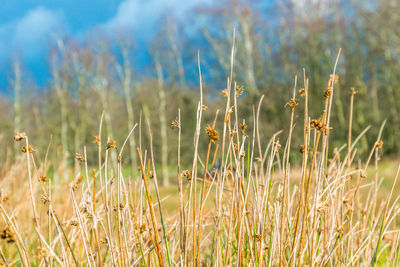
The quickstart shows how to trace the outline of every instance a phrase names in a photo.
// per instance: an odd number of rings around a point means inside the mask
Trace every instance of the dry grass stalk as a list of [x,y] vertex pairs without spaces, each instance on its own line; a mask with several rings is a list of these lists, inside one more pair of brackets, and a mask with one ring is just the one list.
[[[350,99],[348,141],[336,149],[331,149],[330,132],[333,128],[330,120],[337,79],[336,66],[320,99],[324,100],[324,108],[318,119],[311,120],[309,114],[309,82],[303,69],[304,86],[299,91],[300,97],[296,99],[297,78],[293,91],[289,97],[290,118],[284,144],[280,130],[266,141],[260,122],[263,118],[263,95],[255,108],[251,118],[241,118],[239,96],[244,94],[244,87],[236,85],[233,78],[235,39],[234,32],[231,59],[231,72],[227,79],[225,94],[226,105],[222,123],[217,124],[218,110],[213,118],[207,117],[212,108],[207,109],[203,102],[203,88],[199,60],[200,92],[194,136],[193,161],[190,167],[181,162],[182,132],[181,110],[171,126],[177,133],[177,177],[176,186],[159,188],[156,163],[160,155],[154,150],[148,111],[144,110],[147,130],[145,138],[142,132],[141,115],[139,122],[138,149],[139,169],[127,171],[124,167],[124,149],[136,126],[132,128],[115,157],[109,157],[110,153],[117,153],[117,141],[102,139],[103,112],[100,119],[99,130],[92,146],[97,149],[97,159],[93,160],[90,146],[77,156],[78,166],[76,172],[62,170],[58,173],[71,173],[69,181],[56,181],[51,166],[58,163],[47,159],[50,143],[43,163],[39,152],[29,145],[26,133],[15,133],[14,141],[25,141],[23,160],[11,167],[1,181],[0,210],[4,220],[0,230],[0,260],[9,265],[57,265],[120,266],[141,265],[198,266],[208,264],[222,266],[244,266],[307,265],[311,266],[346,265],[353,266],[378,265],[387,257],[395,266],[400,258],[398,222],[400,196],[393,198],[397,185],[398,171],[384,201],[380,201],[386,189],[380,174],[379,160],[385,145],[381,139],[384,121],[365,161],[361,160],[357,150],[359,141],[368,132],[368,126],[353,140],[353,114],[354,90]],[[296,115],[299,108],[304,114],[302,126],[303,141],[299,144],[291,141],[296,132]],[[293,163],[293,150],[297,151],[300,146],[301,167]],[[170,191],[176,187],[176,197],[169,201]],[[28,202],[18,196],[30,195]],[[205,132],[203,126],[210,123]],[[151,197],[157,196],[156,204]],[[95,165],[92,172],[87,171]]]

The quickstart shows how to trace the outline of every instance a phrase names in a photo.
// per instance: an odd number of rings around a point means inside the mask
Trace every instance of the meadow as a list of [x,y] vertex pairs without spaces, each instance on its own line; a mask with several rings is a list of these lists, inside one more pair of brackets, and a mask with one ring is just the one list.
[[[238,103],[245,98],[246,88],[237,85],[232,71],[235,63],[233,42],[231,57],[231,69],[223,95],[225,103],[214,110],[209,109],[204,101],[200,57],[198,57],[199,83],[199,97],[195,111],[196,123],[190,128],[183,127],[180,109],[176,110],[176,119],[171,121],[170,126],[176,136],[175,151],[177,165],[170,165],[169,186],[161,186],[159,177],[162,170],[155,159],[161,156],[153,150],[153,136],[150,120],[144,114],[118,142],[105,135],[103,128],[104,112],[98,115],[98,129],[91,143],[85,145],[74,156],[74,165],[54,161],[48,154],[53,148],[51,138],[45,151],[38,151],[28,131],[14,133],[14,141],[20,150],[15,161],[7,160],[2,169],[0,208],[2,220],[0,224],[0,264],[9,266],[266,266],[398,266],[400,253],[398,177],[399,171],[397,159],[387,159],[381,166],[382,148],[386,145],[381,135],[385,126],[384,120],[369,146],[368,153],[359,158],[358,149],[360,139],[369,134],[370,125],[357,132],[352,129],[353,110],[355,91],[350,95],[346,130],[331,124],[332,103],[339,77],[336,72],[340,51],[332,67],[332,74],[326,78],[326,87],[319,92],[319,99],[309,99],[309,83],[313,82],[304,70],[301,77],[295,77],[293,87],[286,103],[281,103],[282,111],[289,114],[286,128],[278,131],[265,140],[260,137],[260,123],[267,119],[261,111],[264,95],[254,104],[251,118],[242,118]],[[182,132],[192,133],[193,141],[190,158],[186,155],[185,161],[193,164],[182,164]],[[137,141],[135,152],[137,160],[133,169],[125,163],[129,140],[135,136]],[[331,133],[336,131],[346,132],[348,140],[338,147],[332,147]],[[295,127],[300,129],[301,146],[294,148],[292,142]],[[313,110],[313,101],[323,101],[323,110]],[[97,157],[87,157],[87,149],[97,150]],[[199,146],[200,139],[208,145]],[[320,115],[311,118],[310,113]],[[142,142],[145,135],[147,142]]]
[[[0,266],[327,266],[400,266],[400,160],[400,74],[400,4],[399,0],[271,1],[222,0],[185,9],[184,15],[166,9],[150,26],[128,12],[140,7],[136,1],[115,1],[109,22],[123,14],[133,21],[123,21],[134,28],[104,28],[105,22],[78,32],[55,32],[48,41],[48,52],[44,47],[44,33],[36,33],[26,21],[23,26],[33,32],[32,37],[9,40],[3,32],[16,30],[24,17],[0,24],[0,37],[10,43],[8,51],[1,51],[0,106]],[[32,69],[23,48],[31,45],[41,46],[42,62]],[[47,9],[37,5],[34,14],[60,14],[48,2]],[[66,27],[80,23],[66,18]],[[19,55],[16,50],[18,42],[24,42]],[[32,58],[41,58],[33,49]],[[34,80],[36,74],[45,81]]]

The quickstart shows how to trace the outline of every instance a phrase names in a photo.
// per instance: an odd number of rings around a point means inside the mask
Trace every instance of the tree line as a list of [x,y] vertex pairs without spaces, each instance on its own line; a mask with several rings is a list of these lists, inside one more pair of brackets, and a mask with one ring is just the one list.
[[[53,146],[49,155],[69,165],[74,164],[74,153],[81,153],[86,144],[89,159],[96,157],[93,139],[97,134],[102,113],[104,138],[116,140],[119,146],[136,122],[140,126],[129,140],[127,151],[132,173],[136,168],[136,146],[148,144],[151,131],[156,161],[161,163],[163,177],[167,177],[176,155],[177,133],[170,126],[180,112],[182,123],[182,164],[191,163],[197,104],[199,97],[197,59],[198,50],[203,74],[205,101],[205,120],[212,122],[217,107],[224,102],[223,92],[230,69],[231,45],[235,44],[233,82],[245,91],[239,100],[244,118],[251,118],[260,97],[264,95],[260,121],[261,137],[266,139],[286,125],[291,115],[287,107],[297,75],[299,89],[303,87],[302,78],[305,72],[309,80],[309,96],[316,112],[323,109],[323,97],[339,48],[341,53],[337,71],[339,79],[334,95],[332,126],[331,133],[338,147],[346,141],[350,107],[350,96],[355,93],[352,130],[356,135],[369,125],[373,126],[359,144],[361,152],[366,151],[368,142],[374,139],[383,120],[388,121],[384,130],[385,153],[399,155],[400,107],[400,60],[400,2],[395,0],[341,1],[278,1],[267,5],[261,1],[229,0],[206,6],[196,7],[182,21],[169,12],[161,18],[157,32],[148,47],[149,61],[144,68],[135,59],[135,39],[127,33],[111,40],[101,37],[82,44],[70,38],[56,39],[47,60],[51,75],[46,86],[34,85],[25,78],[28,71],[16,60],[13,66],[7,95],[0,98],[0,139],[5,149],[0,150],[0,159],[10,165],[19,153],[12,140],[13,133],[25,131],[43,158],[49,143]],[[293,144],[302,144],[302,135],[294,129]],[[251,131],[251,122],[243,122]],[[309,115],[315,119],[319,113]]]

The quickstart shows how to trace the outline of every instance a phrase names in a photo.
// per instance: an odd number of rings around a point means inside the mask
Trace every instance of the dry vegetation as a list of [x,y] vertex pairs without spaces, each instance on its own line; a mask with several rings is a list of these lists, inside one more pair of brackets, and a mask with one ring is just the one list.
[[[32,145],[28,133],[16,133],[14,139],[21,147],[20,158],[13,164],[6,162],[2,170],[0,205],[2,220],[0,224],[0,261],[2,265],[47,266],[133,266],[229,266],[361,266],[383,264],[397,267],[399,260],[399,242],[398,197],[393,191],[399,173],[394,173],[392,189],[383,197],[378,193],[383,180],[377,175],[383,142],[381,138],[384,122],[365,160],[356,162],[358,140],[368,132],[369,126],[364,131],[353,133],[352,124],[354,92],[351,96],[348,129],[334,129],[330,122],[335,85],[338,81],[336,67],[340,51],[324,92],[319,93],[324,105],[317,118],[309,118],[309,81],[304,71],[301,78],[295,79],[292,95],[285,108],[290,113],[285,140],[280,137],[282,130],[271,136],[268,142],[262,142],[260,135],[260,120],[267,120],[260,111],[264,96],[253,110],[253,121],[240,119],[238,105],[244,89],[233,82],[234,50],[232,45],[231,68],[225,92],[226,104],[215,111],[214,120],[204,121],[205,104],[203,98],[200,63],[200,97],[197,108],[195,129],[183,129],[179,110],[171,126],[178,137],[176,175],[172,182],[178,190],[169,192],[169,188],[159,187],[155,159],[161,157],[153,152],[151,126],[147,118],[134,125],[123,143],[118,143],[104,136],[102,129],[104,114],[100,116],[99,131],[92,145],[98,148],[97,161],[89,162],[85,148],[75,155],[77,166],[72,172],[65,163],[48,162],[47,156],[52,147],[50,140],[47,151],[40,154]],[[137,153],[138,171],[131,175],[124,175],[125,146],[134,135],[138,136]],[[192,164],[187,170],[181,166],[181,135],[183,131],[194,132]],[[300,166],[291,168],[293,150],[291,141],[295,125],[303,129],[303,143],[299,150],[302,159]],[[347,131],[349,140],[337,149],[330,149],[330,131]],[[51,176],[55,173],[73,173],[73,178],[55,180]],[[206,150],[199,146],[200,138],[209,141]],[[144,135],[149,141],[148,146],[140,142]],[[305,118],[295,118],[300,108]],[[49,164],[56,166],[53,174],[49,172]],[[168,196],[173,208],[166,204]]]

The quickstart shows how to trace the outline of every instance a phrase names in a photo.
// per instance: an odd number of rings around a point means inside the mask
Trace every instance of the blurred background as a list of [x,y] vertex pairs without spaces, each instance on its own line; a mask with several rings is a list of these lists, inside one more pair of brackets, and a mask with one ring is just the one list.
[[[253,112],[261,96],[265,95],[261,110],[261,136],[265,143],[275,131],[283,129],[283,142],[289,123],[290,110],[284,105],[291,99],[296,74],[298,90],[303,87],[303,68],[310,81],[311,119],[321,116],[324,100],[323,96],[339,49],[341,54],[338,66],[339,83],[334,92],[332,126],[332,139],[338,148],[347,141],[351,89],[356,90],[352,134],[356,136],[369,125],[373,126],[359,142],[359,156],[368,153],[383,121],[388,119],[383,135],[385,155],[399,157],[400,118],[400,0],[285,0],[251,1],[229,0],[220,1],[144,0],[90,0],[85,1],[47,0],[3,0],[0,12],[0,161],[4,166],[13,162],[20,153],[12,138],[15,132],[26,132],[42,160],[51,139],[49,157],[67,165],[74,165],[75,152],[82,153],[83,145],[87,146],[89,160],[94,164],[97,148],[92,139],[97,134],[101,115],[104,110],[103,138],[115,139],[119,147],[135,123],[141,121],[142,138],[136,131],[127,148],[125,166],[136,169],[135,147],[141,143],[148,144],[146,118],[149,118],[153,138],[155,158],[165,169],[176,168],[177,132],[169,127],[181,108],[182,126],[182,162],[187,165],[191,162],[197,103],[199,99],[199,82],[197,62],[198,50],[200,55],[207,109],[203,125],[211,122],[217,108],[223,109],[226,100],[220,92],[225,88],[230,66],[230,54],[234,28],[236,33],[234,81],[246,90],[239,100],[240,115],[252,130]],[[293,137],[293,149],[298,150],[304,136],[300,132]],[[297,114],[297,123],[302,123],[301,107]]]

